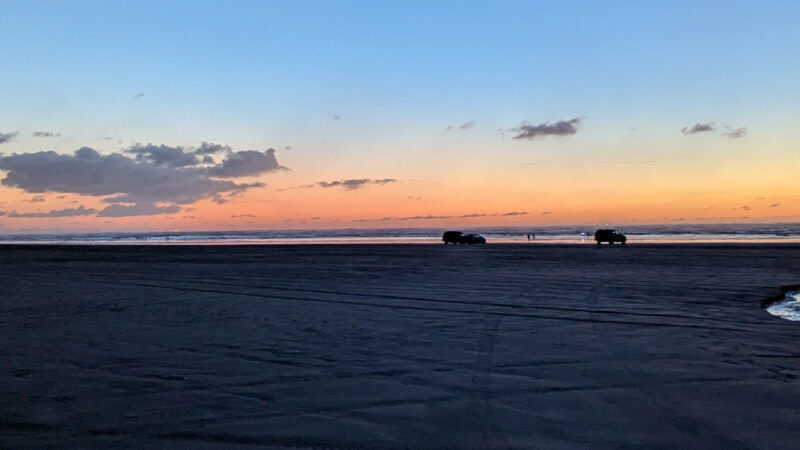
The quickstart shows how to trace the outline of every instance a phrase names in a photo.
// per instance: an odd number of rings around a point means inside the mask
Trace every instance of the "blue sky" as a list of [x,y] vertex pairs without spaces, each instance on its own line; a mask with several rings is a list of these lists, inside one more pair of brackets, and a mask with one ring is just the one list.
[[[4,1],[0,3],[0,56],[4,62],[0,75],[0,132],[19,132],[14,142],[0,147],[0,153],[52,150],[67,153],[86,145],[108,154],[138,142],[190,146],[205,141],[221,142],[237,149],[275,147],[298,178],[347,177],[349,171],[400,168],[397,178],[436,176],[444,161],[457,155],[513,164],[556,158],[582,160],[599,154],[642,161],[661,160],[667,155],[693,159],[701,152],[718,159],[718,147],[731,141],[687,141],[680,128],[713,121],[719,129],[746,127],[751,151],[772,152],[777,162],[799,138],[793,126],[800,106],[799,2],[403,2],[107,1],[87,2]],[[503,141],[499,133],[526,121],[536,124],[576,118],[584,119],[578,135],[533,146]],[[36,130],[56,131],[61,138],[45,142],[24,136]],[[471,133],[446,133],[445,127],[475,122]]]

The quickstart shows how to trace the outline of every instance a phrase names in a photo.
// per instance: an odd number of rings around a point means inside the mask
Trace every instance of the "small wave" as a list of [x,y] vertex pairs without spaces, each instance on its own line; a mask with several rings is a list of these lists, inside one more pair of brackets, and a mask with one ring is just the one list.
[[773,315],[787,320],[796,321],[800,321],[800,291],[795,292],[788,292],[783,300],[774,303],[766,308],[767,312]]

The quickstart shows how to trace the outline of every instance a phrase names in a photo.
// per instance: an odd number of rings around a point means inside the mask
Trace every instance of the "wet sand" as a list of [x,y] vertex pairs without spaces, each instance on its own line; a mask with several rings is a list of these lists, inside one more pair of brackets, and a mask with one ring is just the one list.
[[592,245],[489,245],[483,246],[397,245],[133,247],[93,246],[0,246],[0,447],[237,448],[517,448],[696,447],[754,448],[795,447],[800,438],[800,323],[775,318],[762,310],[762,300],[779,294],[781,286],[800,283],[800,245],[633,245],[596,248]]

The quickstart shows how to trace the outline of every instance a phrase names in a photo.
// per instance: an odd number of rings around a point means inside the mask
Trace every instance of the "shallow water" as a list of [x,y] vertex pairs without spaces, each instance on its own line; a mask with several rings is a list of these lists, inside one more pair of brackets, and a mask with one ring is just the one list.
[[800,321],[800,291],[787,293],[784,300],[775,303],[766,308],[768,313],[787,320],[796,321]]

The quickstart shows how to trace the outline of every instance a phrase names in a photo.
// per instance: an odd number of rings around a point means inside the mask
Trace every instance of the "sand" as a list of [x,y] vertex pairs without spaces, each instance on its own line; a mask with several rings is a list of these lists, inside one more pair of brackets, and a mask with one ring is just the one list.
[[398,245],[169,247],[0,246],[0,447],[237,448],[567,448],[656,447],[795,448],[800,440],[800,324],[766,314],[760,303],[787,285],[800,283],[800,245],[629,245],[597,248],[593,245],[490,245],[482,246]]

